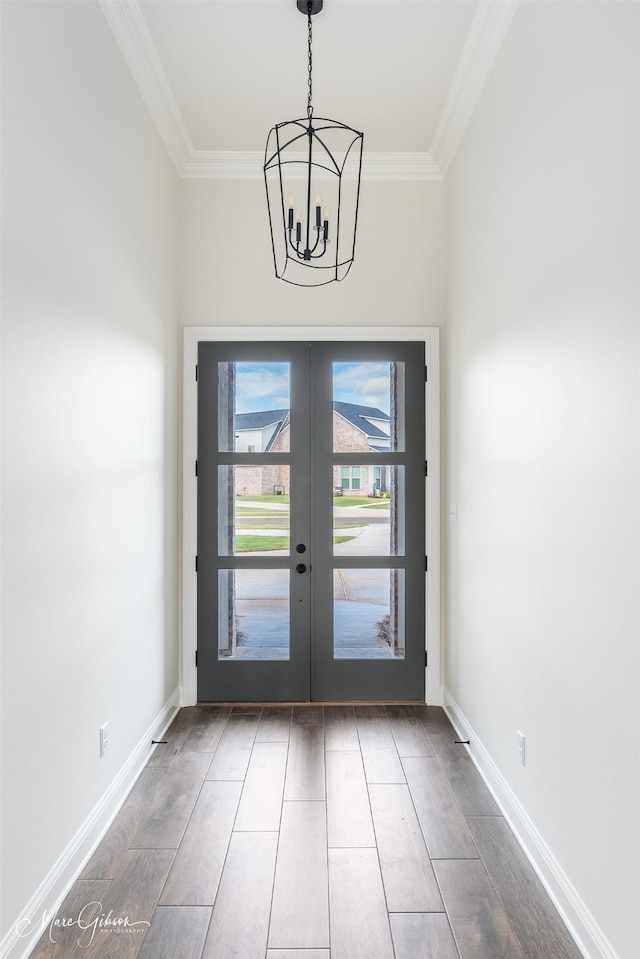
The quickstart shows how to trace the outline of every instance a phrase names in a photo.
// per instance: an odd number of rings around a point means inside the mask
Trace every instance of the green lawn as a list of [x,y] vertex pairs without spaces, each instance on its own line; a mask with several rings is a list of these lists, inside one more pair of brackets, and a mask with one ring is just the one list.
[[241,504],[243,501],[261,503],[272,503],[289,504],[289,495],[287,494],[278,495],[274,494],[263,494],[261,495],[255,495],[237,496],[236,501]]
[[260,536],[243,535],[235,537],[235,553],[267,551],[284,550],[289,548],[289,536]]
[[270,509],[268,505],[264,507],[251,507],[239,505],[236,505],[235,510],[236,515],[249,517],[254,516],[272,516],[274,517],[283,515],[284,511]]
[[[236,515],[240,517],[261,516],[275,516],[282,515],[282,511],[269,511],[270,504],[289,505],[290,499],[289,494],[283,495],[264,494],[253,496],[236,496]],[[347,507],[362,506],[384,510],[390,510],[390,500],[361,496],[333,496],[333,506],[341,508]],[[264,503],[264,507],[243,505],[244,502],[260,504]]]
[[366,506],[374,508],[389,509],[390,500],[381,500],[376,498],[372,498],[364,496],[339,496],[333,498],[334,506],[338,507],[361,506]]
[[[236,523],[236,529],[254,529],[258,524],[260,530],[277,530],[275,529],[289,530],[290,526],[288,521],[284,520],[281,522],[274,522],[254,524],[248,521],[241,521]],[[333,528],[338,529],[355,528],[367,526],[367,522],[358,521],[350,522],[347,520],[343,521],[335,522]]]
[[[236,537],[235,545],[236,553],[251,552],[284,550],[289,548],[289,537],[281,536],[262,536],[240,535]],[[336,536],[334,539],[334,544],[346,542],[354,538],[350,536]]]
[[285,530],[289,530],[290,524],[288,521],[284,520],[280,522],[275,521],[267,523],[253,524],[249,521],[241,521],[236,523],[236,530],[245,529],[255,529],[258,524],[260,530],[274,530],[278,529]]

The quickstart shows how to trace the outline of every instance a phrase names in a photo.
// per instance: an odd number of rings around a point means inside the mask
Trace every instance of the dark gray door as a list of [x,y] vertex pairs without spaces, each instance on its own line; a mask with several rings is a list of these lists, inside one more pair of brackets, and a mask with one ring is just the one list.
[[424,700],[425,603],[424,352],[423,343],[203,343],[198,348],[198,697],[199,701]]

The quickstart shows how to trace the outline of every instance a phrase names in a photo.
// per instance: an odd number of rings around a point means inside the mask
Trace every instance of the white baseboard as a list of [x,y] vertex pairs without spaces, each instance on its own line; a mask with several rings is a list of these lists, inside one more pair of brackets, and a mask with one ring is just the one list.
[[108,829],[150,756],[151,752],[150,744],[152,739],[159,740],[172,721],[179,708],[179,690],[176,689],[144,734],[115,778],[25,907],[0,945],[0,959],[27,959],[64,898]]
[[586,959],[620,959],[542,837],[449,691],[445,687],[443,697],[443,707],[461,740],[470,740],[469,755],[488,787],[527,857],[558,910],[570,933]]

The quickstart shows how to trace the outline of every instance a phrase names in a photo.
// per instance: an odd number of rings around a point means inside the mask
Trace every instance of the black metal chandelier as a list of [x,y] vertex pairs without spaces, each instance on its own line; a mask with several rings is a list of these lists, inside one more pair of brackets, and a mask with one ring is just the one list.
[[277,123],[269,132],[265,153],[264,174],[276,277],[298,286],[317,286],[341,280],[346,276],[354,260],[362,159],[363,134],[340,122],[313,116],[312,97],[312,16],[322,10],[324,0],[297,0],[297,8],[308,17],[308,97],[306,118]]

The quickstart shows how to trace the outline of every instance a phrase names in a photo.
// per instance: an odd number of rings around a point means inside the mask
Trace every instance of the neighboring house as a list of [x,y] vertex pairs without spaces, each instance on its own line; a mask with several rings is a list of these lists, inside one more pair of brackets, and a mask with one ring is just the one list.
[[275,410],[236,414],[235,421],[235,452],[265,452],[271,450],[273,442],[282,430],[289,417],[289,409]]
[[[334,451],[339,452],[388,452],[391,446],[390,432],[391,422],[388,414],[377,408],[335,401],[333,419]],[[288,409],[235,414],[235,452],[284,452],[289,450],[290,419]],[[379,495],[388,489],[387,469],[382,465],[336,466],[333,470],[333,488],[347,495],[368,495],[374,492]],[[289,493],[289,466],[270,466],[242,467],[236,485],[237,495],[251,495]]]

